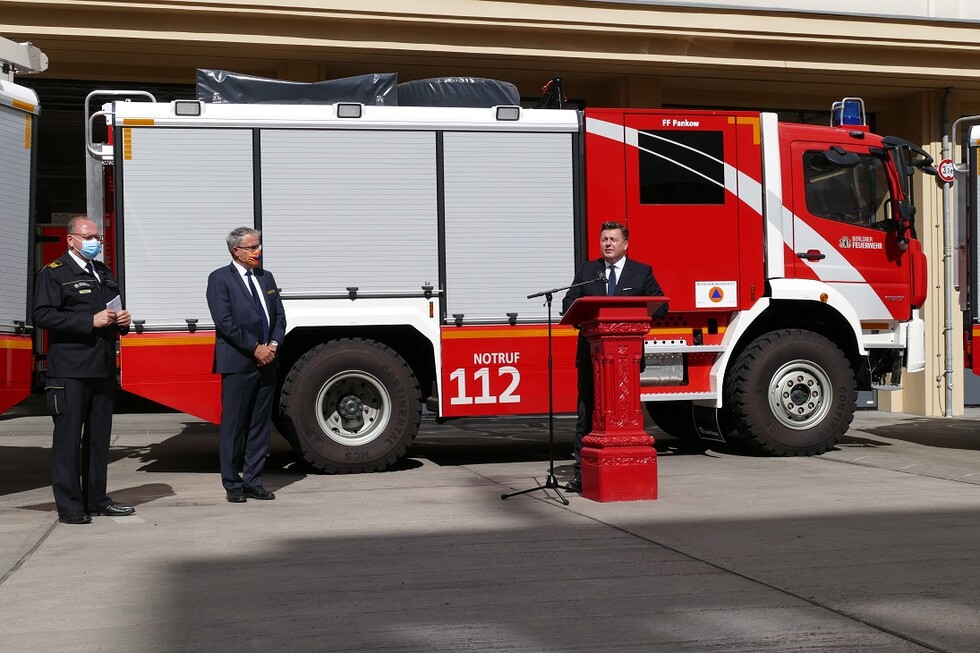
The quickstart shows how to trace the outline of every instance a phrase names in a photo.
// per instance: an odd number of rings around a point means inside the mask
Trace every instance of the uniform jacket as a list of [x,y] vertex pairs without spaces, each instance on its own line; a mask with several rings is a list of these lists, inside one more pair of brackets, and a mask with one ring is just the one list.
[[93,316],[106,308],[106,303],[120,294],[118,285],[108,267],[100,261],[92,261],[101,281],[97,281],[88,271],[80,267],[67,251],[63,255],[40,270],[37,276],[34,297],[34,320],[36,327],[46,329],[48,333],[48,377],[53,378],[96,378],[116,375],[116,346],[119,334],[128,332],[128,327],[122,329],[115,324],[101,328],[93,328]]
[[[253,303],[251,292],[235,265],[232,263],[209,274],[206,296],[210,313],[216,328],[216,337],[213,373],[243,373],[253,371],[258,367],[253,354],[255,347],[260,343],[262,332],[262,319]],[[270,341],[282,342],[285,334],[286,320],[279,292],[273,275],[265,270],[255,267],[253,274],[267,305],[270,325]],[[275,359],[271,365],[276,366],[279,359]]]
[[[627,258],[620,276],[617,280],[615,296],[663,296],[662,291],[654,276],[650,266]],[[603,258],[584,263],[577,272],[572,285],[592,279],[597,279],[593,283],[569,289],[563,300],[563,313],[567,311],[576,299],[586,296],[605,296],[607,292],[607,283],[598,280],[600,274],[604,276],[607,265]],[[591,364],[588,344],[585,338],[580,335],[576,355],[576,365],[581,367],[583,363],[587,365]],[[658,308],[653,317],[658,318],[666,314],[668,308],[666,303]]]

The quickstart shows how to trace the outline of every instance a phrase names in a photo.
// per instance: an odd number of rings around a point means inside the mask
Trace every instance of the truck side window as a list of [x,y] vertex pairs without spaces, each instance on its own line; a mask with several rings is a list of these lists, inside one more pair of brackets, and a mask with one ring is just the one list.
[[883,161],[871,155],[859,155],[859,162],[854,165],[840,165],[829,160],[822,151],[807,151],[803,157],[806,206],[809,213],[815,216],[873,228],[884,229],[889,225],[888,207],[890,195],[887,177]]
[[638,133],[640,204],[667,204],[722,205],[725,201],[723,133],[719,131],[642,131]]

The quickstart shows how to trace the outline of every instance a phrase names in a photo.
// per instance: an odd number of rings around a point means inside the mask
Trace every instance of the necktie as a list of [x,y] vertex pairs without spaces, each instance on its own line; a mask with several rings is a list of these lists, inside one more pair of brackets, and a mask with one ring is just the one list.
[[100,283],[99,279],[96,275],[94,270],[94,266],[91,260],[86,262],[86,268],[87,272],[94,277],[96,281]]
[[611,266],[608,268],[607,281],[607,293],[610,297],[615,294],[616,286],[616,270],[615,266]]
[[268,343],[269,338],[269,325],[267,317],[259,296],[259,291],[253,277],[252,270],[247,270],[246,275],[253,303],[260,317],[262,325],[262,344]]

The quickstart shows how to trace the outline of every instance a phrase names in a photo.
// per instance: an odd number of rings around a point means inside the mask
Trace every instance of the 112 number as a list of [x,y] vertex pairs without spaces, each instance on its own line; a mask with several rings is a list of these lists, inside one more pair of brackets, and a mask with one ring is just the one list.
[[520,382],[520,373],[517,368],[510,366],[503,366],[497,369],[497,378],[510,376],[509,386],[498,396],[492,395],[490,391],[490,369],[486,367],[478,369],[473,375],[474,381],[479,383],[481,392],[478,396],[472,397],[467,394],[466,368],[458,368],[449,375],[449,379],[456,382],[458,391],[455,396],[450,398],[450,404],[457,405],[508,403],[519,403],[521,399],[520,394],[514,394]]

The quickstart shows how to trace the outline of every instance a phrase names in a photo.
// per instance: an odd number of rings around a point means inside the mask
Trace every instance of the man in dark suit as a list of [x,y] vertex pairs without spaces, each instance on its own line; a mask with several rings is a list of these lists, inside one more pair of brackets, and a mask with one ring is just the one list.
[[122,306],[118,286],[109,268],[96,258],[101,252],[103,239],[95,222],[82,215],[73,217],[68,225],[67,251],[37,274],[34,302],[35,325],[48,331],[48,367],[45,387],[48,408],[54,423],[52,450],[52,487],[60,522],[70,524],[89,524],[93,515],[120,517],[135,514],[135,508],[115,504],[106,494],[114,393],[117,385],[116,347],[119,336],[128,332],[132,317]]
[[[584,263],[577,271],[572,286],[591,280],[595,282],[570,288],[563,299],[563,312],[567,311],[575,300],[584,296],[659,296],[663,294],[650,266],[627,258],[629,230],[620,222],[606,222],[601,225],[600,242],[602,258]],[[580,457],[583,437],[592,431],[594,406],[594,382],[590,346],[585,337],[580,334],[577,342],[576,365],[578,372],[578,399],[575,441],[575,453],[574,478],[566,485],[569,491],[581,492]],[[665,304],[658,308],[653,317],[661,317],[668,311]]]
[[222,413],[219,434],[219,453],[222,483],[229,503],[244,503],[249,498],[271,501],[276,496],[262,486],[262,476],[269,445],[272,403],[276,382],[276,351],[285,334],[286,320],[278,288],[271,273],[260,268],[262,246],[259,232],[245,226],[232,231],[226,239],[232,258],[231,264],[213,271],[208,278],[207,301],[216,330],[213,372],[222,374]]

